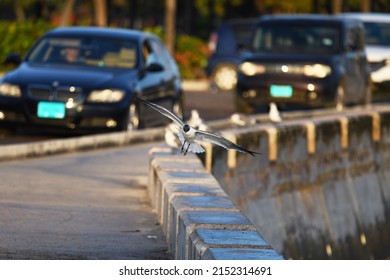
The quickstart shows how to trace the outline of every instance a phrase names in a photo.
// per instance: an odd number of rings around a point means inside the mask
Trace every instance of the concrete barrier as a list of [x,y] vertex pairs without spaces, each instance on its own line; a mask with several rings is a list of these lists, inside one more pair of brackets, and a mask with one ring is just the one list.
[[223,135],[252,150],[261,152],[263,156],[253,157],[231,151],[227,152],[214,146],[208,149],[204,162],[232,200],[251,221],[262,229],[262,234],[267,241],[286,258],[322,259],[381,258],[388,258],[390,254],[390,113],[389,107],[378,107],[374,110],[364,109],[338,113],[328,116],[319,116],[313,119],[287,121],[277,124],[266,124],[224,131]]
[[229,198],[212,175],[206,171],[200,160],[194,155],[185,156],[173,154],[171,148],[154,148],[149,153],[150,161],[149,180],[148,189],[150,194],[152,206],[155,208],[170,249],[176,259],[283,259],[281,255],[271,247],[269,243],[262,237],[259,231],[235,205]]

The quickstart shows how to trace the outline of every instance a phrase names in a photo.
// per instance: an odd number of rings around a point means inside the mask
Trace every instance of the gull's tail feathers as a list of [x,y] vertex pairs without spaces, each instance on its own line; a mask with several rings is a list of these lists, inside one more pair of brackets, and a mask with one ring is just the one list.
[[191,142],[189,149],[188,147],[188,151],[195,153],[204,153],[205,151],[205,149],[199,144],[195,142],[193,142],[192,144]]

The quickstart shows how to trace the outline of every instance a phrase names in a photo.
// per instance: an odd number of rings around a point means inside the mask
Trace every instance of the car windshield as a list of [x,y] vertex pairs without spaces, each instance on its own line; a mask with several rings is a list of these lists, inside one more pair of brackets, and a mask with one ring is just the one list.
[[253,25],[252,23],[248,23],[244,24],[245,23],[237,25],[232,25],[232,31],[237,42],[237,45],[243,47],[248,46],[248,43],[250,38]]
[[70,38],[48,37],[40,41],[32,50],[27,58],[27,61],[37,63],[51,63],[71,65],[71,64],[88,66],[93,67],[104,67],[113,68],[132,69],[137,66],[137,45],[135,41],[101,38]]
[[301,23],[287,22],[285,23],[279,23],[263,24],[256,27],[254,39],[252,43],[253,51],[259,53],[301,54],[327,55],[337,53],[341,51],[340,36],[340,28],[335,25],[324,25],[313,23],[305,24]]
[[364,22],[365,30],[366,44],[369,45],[390,46],[390,21],[389,23],[369,22]]

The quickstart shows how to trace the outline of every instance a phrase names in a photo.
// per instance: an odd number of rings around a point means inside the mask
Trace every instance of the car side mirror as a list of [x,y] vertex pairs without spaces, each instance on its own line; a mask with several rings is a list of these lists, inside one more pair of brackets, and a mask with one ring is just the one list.
[[146,67],[146,71],[149,72],[160,72],[164,70],[163,64],[162,66],[160,63],[155,63],[155,62],[150,64]]
[[9,54],[6,58],[4,62],[4,64],[9,65],[13,65],[18,66],[21,62],[22,60],[20,54],[16,53],[13,53]]

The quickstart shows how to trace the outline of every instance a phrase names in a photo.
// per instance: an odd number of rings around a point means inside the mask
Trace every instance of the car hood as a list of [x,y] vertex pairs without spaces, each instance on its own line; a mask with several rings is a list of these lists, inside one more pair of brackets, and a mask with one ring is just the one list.
[[390,49],[389,47],[375,46],[366,46],[366,51],[367,57],[369,62],[380,62],[386,59],[390,58]]
[[82,67],[62,66],[36,65],[28,63],[22,63],[18,68],[6,74],[3,78],[4,81],[21,85],[36,84],[47,84],[51,85],[55,82],[61,85],[75,86],[94,89],[95,88],[104,88],[108,87],[113,88],[127,88],[132,86],[132,82],[136,77],[138,71],[132,70],[109,70],[105,69]]

